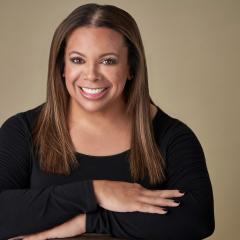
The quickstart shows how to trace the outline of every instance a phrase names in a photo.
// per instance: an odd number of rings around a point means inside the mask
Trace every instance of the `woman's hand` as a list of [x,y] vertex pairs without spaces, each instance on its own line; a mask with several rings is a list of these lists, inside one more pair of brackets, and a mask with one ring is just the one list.
[[181,193],[177,190],[149,190],[136,183],[131,183],[118,181],[100,180],[94,180],[93,185],[96,198],[99,205],[105,209],[112,211],[119,212],[133,212],[135,211],[151,213],[165,214],[168,211],[163,207],[175,207],[179,206],[179,201],[178,203],[171,199],[172,198],[182,197],[185,193]]
[[72,219],[60,225],[48,230],[41,232],[33,234],[9,239],[10,240],[18,239],[29,240],[43,240],[57,238],[62,238],[73,237],[79,235],[80,235],[86,232],[86,214],[80,214]]

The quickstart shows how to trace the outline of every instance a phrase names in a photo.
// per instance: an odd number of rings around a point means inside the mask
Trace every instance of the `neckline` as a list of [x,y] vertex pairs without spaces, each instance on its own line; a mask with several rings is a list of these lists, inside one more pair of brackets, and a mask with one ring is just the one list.
[[[75,154],[77,156],[91,158],[96,158],[94,159],[99,158],[99,159],[104,158],[115,158],[121,156],[123,156],[127,154],[131,151],[131,147],[130,149],[128,149],[124,151],[117,153],[109,155],[102,155],[96,156],[98,155],[92,155],[86,154],[79,152],[76,151]],[[162,117],[162,111],[156,104],[155,106],[157,107],[157,111],[153,119],[152,120],[153,128],[156,129],[157,118],[158,119],[161,115]]]

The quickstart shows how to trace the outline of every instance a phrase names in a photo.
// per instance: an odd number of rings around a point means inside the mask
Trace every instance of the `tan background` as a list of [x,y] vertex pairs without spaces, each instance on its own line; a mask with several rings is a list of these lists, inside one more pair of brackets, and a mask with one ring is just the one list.
[[[216,229],[214,235],[208,238],[212,240],[240,239],[239,222],[239,178],[240,118],[240,75],[239,71],[240,63],[240,1],[236,0],[197,0],[167,0],[147,0],[141,1],[137,0],[105,1],[96,0],[93,2],[114,4],[128,11],[136,20],[141,31],[146,51],[149,73],[149,83],[152,97],[157,104],[170,115],[180,119],[189,125],[197,135],[204,149],[214,190],[215,202]],[[47,68],[49,49],[54,30],[60,22],[65,17],[76,7],[91,1],[61,0],[46,0],[42,1],[24,0],[0,0],[0,73],[0,125],[8,117],[18,112],[27,110],[40,104],[45,100]]]

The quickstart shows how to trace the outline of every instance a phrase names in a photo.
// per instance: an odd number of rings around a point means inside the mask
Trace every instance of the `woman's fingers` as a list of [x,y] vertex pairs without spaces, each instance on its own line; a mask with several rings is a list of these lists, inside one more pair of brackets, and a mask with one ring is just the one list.
[[172,198],[181,197],[185,194],[184,193],[180,193],[179,190],[151,190],[145,189],[144,188],[143,193],[145,196],[165,198]]
[[180,204],[176,202],[171,198],[178,198],[183,196],[184,194],[179,192],[179,190],[150,190],[145,188],[137,183],[131,183],[118,181],[102,180],[94,180],[93,183],[95,195],[98,203],[102,208],[112,211],[121,212],[131,212],[136,211],[154,213],[158,213],[163,214],[167,212],[162,209],[168,207],[176,207]]
[[135,211],[142,212],[151,213],[162,214],[166,214],[167,212],[167,210],[163,208],[162,208],[152,205],[144,203],[140,203],[138,206],[138,209]]
[[141,196],[140,198],[139,196],[139,201],[144,203],[158,206],[171,207],[175,207],[179,206],[180,202],[178,201],[157,197],[153,196],[155,197],[150,196],[152,197],[146,196]]
[[136,211],[152,213],[165,214],[167,213],[167,209],[164,208],[166,207],[177,207],[180,205],[180,201],[177,201],[170,198],[182,197],[185,193],[181,193],[177,190],[150,190],[143,188],[140,189],[141,193],[138,198],[138,203],[140,204],[134,205],[137,207]]

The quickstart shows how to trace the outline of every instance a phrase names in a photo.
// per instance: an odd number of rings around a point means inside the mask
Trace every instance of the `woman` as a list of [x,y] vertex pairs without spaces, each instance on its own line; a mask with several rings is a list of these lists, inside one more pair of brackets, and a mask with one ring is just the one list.
[[110,5],[86,4],[75,9],[56,29],[53,39],[50,52],[46,102],[38,107],[15,115],[5,121],[0,132],[0,239],[22,236],[26,240],[72,237],[88,232],[111,234],[118,237],[130,239],[202,239],[212,234],[214,227],[213,200],[211,185],[202,148],[196,136],[188,126],[179,120],[171,117],[154,104],[149,95],[146,61],[141,36],[134,20],[126,11]]

